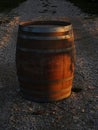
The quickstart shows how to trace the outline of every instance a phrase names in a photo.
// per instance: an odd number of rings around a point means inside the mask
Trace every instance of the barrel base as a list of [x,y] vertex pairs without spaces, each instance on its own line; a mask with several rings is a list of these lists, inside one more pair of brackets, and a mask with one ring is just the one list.
[[67,98],[71,95],[71,91],[70,91],[65,95],[61,96],[57,98],[44,97],[40,98],[38,97],[34,97],[31,95],[29,95],[31,94],[26,92],[22,89],[20,89],[20,91],[22,95],[22,97],[30,101],[41,103],[48,103],[62,100]]

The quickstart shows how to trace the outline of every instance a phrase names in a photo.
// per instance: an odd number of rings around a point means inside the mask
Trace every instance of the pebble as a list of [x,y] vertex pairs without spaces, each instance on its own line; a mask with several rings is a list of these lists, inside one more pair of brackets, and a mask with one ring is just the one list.
[[73,116],[74,121],[75,120],[78,120],[80,118],[76,116]]
[[85,110],[84,109],[81,110],[84,114]]

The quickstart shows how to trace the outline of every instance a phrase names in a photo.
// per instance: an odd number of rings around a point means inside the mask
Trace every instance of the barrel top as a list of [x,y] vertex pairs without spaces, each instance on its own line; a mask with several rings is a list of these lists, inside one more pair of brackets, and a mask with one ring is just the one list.
[[68,31],[72,29],[72,27],[71,23],[63,21],[33,21],[35,22],[31,21],[27,21],[29,22],[20,22],[19,27],[20,30],[28,32],[43,32],[41,33],[46,32],[44,33],[51,32],[63,32]]

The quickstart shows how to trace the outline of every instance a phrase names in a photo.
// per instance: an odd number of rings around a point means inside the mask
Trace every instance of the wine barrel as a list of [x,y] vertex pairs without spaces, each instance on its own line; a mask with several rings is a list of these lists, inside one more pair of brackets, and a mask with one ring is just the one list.
[[66,98],[71,95],[72,84],[74,76],[75,56],[75,49],[73,32],[71,23],[63,21],[37,21],[31,22],[33,21],[27,22],[21,22],[19,26],[18,33],[17,43],[16,52],[16,65],[17,73],[21,91],[24,97],[33,101],[40,102],[48,102],[57,101]]

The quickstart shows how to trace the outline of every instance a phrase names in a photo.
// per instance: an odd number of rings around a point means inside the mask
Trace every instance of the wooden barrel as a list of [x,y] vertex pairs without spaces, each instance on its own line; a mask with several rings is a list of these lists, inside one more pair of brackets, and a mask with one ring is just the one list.
[[35,21],[33,22],[21,22],[19,26],[18,36],[17,40],[16,57],[16,65],[18,78],[19,80],[20,88],[22,92],[25,97],[32,100],[32,101],[43,102],[50,102],[60,100],[68,97],[71,93],[72,83],[74,75],[75,54],[75,49],[73,33],[72,26],[69,22],[61,21]]

